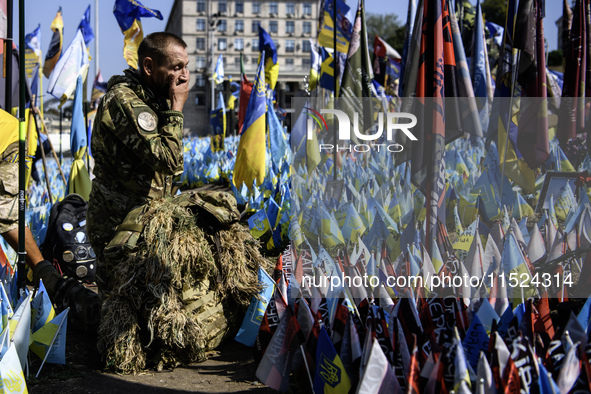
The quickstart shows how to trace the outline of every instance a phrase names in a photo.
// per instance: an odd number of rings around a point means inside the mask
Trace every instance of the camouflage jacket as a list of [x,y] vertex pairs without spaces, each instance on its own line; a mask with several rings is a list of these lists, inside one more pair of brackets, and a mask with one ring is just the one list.
[[94,160],[94,176],[89,202],[88,217],[88,227],[91,240],[97,249],[105,245],[115,233],[115,227],[120,224],[131,209],[152,199],[171,196],[173,177],[183,172],[183,146],[182,142],[183,116],[181,112],[171,110],[166,100],[154,96],[152,92],[139,81],[139,75],[133,69],[125,70],[125,75],[112,77],[109,81],[106,94],[103,98],[97,112],[92,134],[91,149]]

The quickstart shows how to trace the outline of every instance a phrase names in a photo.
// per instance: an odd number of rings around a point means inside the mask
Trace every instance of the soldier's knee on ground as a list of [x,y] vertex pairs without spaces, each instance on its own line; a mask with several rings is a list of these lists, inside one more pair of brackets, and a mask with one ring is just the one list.
[[100,304],[98,294],[85,286],[77,280],[73,278],[68,278],[63,281],[57,290],[54,301],[59,311],[64,310],[69,307],[70,309],[69,315],[74,323],[89,332],[96,332],[100,319]]

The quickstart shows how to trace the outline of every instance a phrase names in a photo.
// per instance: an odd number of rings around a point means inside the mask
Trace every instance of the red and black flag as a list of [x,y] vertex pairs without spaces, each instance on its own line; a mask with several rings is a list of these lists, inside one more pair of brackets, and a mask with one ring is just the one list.
[[453,55],[453,45],[451,31],[445,35],[443,31],[443,19],[442,0],[425,2],[423,10],[423,19],[420,49],[420,61],[418,75],[416,95],[418,99],[418,106],[417,117],[423,120],[422,127],[415,127],[417,141],[413,143],[411,165],[412,182],[417,185],[427,198],[426,234],[427,250],[431,252],[431,241],[433,236],[437,231],[437,217],[445,224],[445,158],[445,111],[443,99],[445,95],[445,63],[450,61],[449,56],[445,57],[445,50],[451,48]]

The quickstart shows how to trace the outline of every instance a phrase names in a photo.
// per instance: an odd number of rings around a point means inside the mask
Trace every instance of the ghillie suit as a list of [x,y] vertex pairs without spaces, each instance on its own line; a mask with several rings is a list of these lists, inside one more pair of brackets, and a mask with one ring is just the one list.
[[107,368],[126,373],[136,373],[151,365],[159,369],[204,360],[207,352],[217,347],[224,338],[237,329],[251,300],[259,291],[257,276],[259,266],[267,267],[268,263],[258,252],[258,243],[238,221],[240,216],[233,196],[223,192],[200,191],[160,200],[138,207],[130,212],[105,250],[110,279],[109,290],[104,293],[99,330],[99,348],[106,359]]

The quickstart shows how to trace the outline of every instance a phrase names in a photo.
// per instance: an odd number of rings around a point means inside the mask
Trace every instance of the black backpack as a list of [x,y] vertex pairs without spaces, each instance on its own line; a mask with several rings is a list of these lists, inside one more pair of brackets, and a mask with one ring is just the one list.
[[84,282],[91,283],[95,281],[96,265],[96,257],[93,249],[89,242],[86,227],[86,216],[88,204],[83,197],[77,194],[69,194],[61,201],[52,206],[48,223],[46,237],[41,248],[44,258],[52,262],[63,276],[75,278]]

